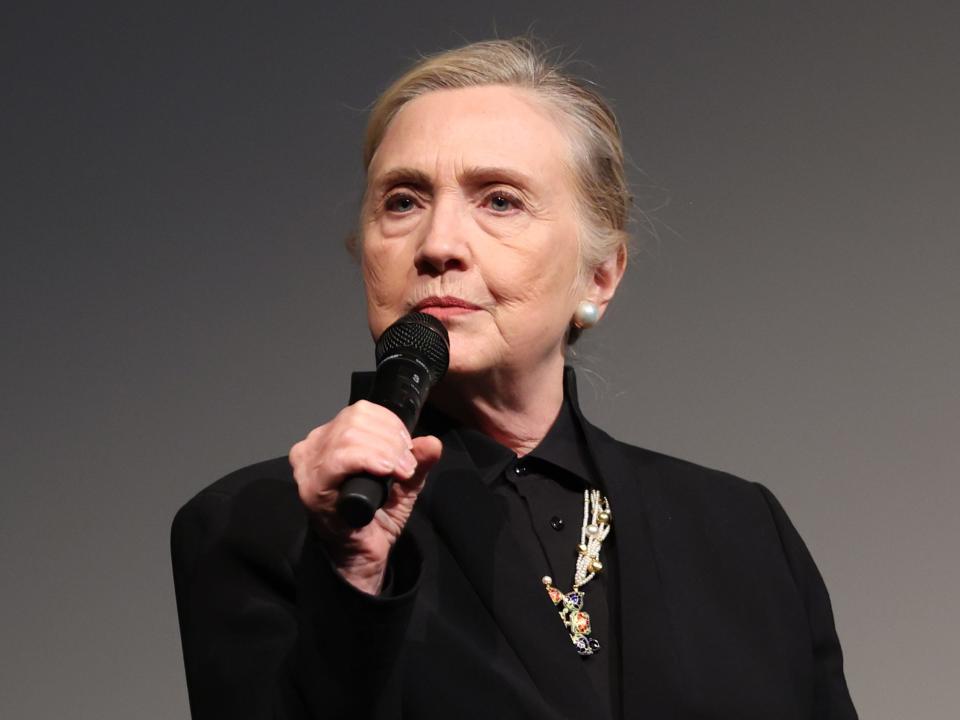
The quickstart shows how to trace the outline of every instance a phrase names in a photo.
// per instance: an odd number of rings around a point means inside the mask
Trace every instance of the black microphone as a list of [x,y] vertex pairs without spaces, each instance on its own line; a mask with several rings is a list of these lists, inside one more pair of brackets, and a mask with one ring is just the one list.
[[[377,342],[375,353],[377,368],[373,387],[368,400],[389,409],[401,419],[412,434],[431,387],[443,377],[449,365],[449,338],[446,329],[441,322],[429,314],[414,312],[402,317],[384,331]],[[340,517],[352,528],[363,528],[371,521],[376,511],[386,502],[392,482],[391,478],[362,473],[348,477],[340,487],[336,508]]]

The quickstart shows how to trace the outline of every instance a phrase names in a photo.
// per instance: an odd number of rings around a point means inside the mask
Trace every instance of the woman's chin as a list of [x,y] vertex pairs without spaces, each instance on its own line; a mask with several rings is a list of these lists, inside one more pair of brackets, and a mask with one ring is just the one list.
[[452,338],[450,360],[447,372],[449,376],[462,379],[479,376],[498,366],[499,360],[490,354],[488,348],[477,347],[472,343],[457,342],[457,338]]
[[480,374],[485,368],[479,363],[451,358],[446,375],[451,378],[456,378],[463,379]]

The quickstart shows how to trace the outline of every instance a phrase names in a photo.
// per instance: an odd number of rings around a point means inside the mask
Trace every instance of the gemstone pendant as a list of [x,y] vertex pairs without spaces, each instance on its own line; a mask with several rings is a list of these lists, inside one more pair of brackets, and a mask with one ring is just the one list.
[[551,600],[558,609],[558,613],[564,625],[568,629],[571,640],[578,654],[586,656],[596,653],[600,648],[600,642],[590,636],[592,629],[589,614],[582,609],[585,597],[585,593],[576,588],[566,595],[550,583],[546,582],[546,577],[544,583],[547,592]]

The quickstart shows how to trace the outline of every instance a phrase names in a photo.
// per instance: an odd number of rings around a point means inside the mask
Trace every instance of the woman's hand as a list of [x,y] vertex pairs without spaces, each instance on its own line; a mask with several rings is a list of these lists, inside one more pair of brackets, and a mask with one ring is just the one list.
[[[428,472],[441,455],[442,443],[434,436],[412,438],[398,417],[384,407],[362,400],[345,408],[329,422],[316,428],[290,449],[289,457],[300,496],[335,565],[346,580],[359,589],[376,595],[382,588],[389,553],[406,523]],[[385,505],[377,511],[371,523],[360,529],[352,529],[340,519],[335,510],[339,487],[347,477],[363,472],[379,476],[391,476],[394,480]]]

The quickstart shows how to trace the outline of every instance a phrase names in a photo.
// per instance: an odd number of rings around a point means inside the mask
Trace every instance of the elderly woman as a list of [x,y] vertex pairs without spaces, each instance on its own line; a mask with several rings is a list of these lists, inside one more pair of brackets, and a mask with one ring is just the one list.
[[[372,109],[364,151],[367,180],[355,248],[363,270],[370,330],[375,339],[404,314],[418,310],[438,318],[450,336],[450,365],[412,434],[392,412],[366,400],[371,375],[355,375],[351,404],[279,458],[239,470],[202,491],[180,511],[173,527],[174,570],[191,707],[194,718],[765,718],[854,718],[826,588],[802,541],[770,492],[757,484],[618,442],[586,421],[578,408],[574,373],[563,364],[568,343],[601,319],[625,270],[629,200],[618,124],[608,105],[590,89],[566,74],[529,40],[482,42],[424,59],[391,86]],[[358,472],[393,478],[388,500],[369,525],[355,530],[340,520],[335,509],[341,483]]]

